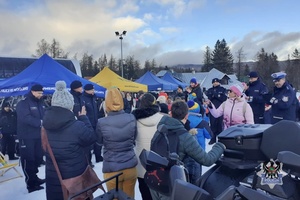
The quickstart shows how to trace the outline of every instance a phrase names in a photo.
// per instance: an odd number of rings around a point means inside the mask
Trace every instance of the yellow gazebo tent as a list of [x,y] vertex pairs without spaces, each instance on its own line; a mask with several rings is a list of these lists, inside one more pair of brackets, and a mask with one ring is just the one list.
[[98,84],[103,87],[107,88],[114,87],[118,87],[121,91],[134,92],[142,91],[147,92],[148,90],[148,86],[143,84],[133,82],[121,77],[107,67],[104,67],[104,69],[100,71],[100,72],[90,79],[88,80],[90,81]]

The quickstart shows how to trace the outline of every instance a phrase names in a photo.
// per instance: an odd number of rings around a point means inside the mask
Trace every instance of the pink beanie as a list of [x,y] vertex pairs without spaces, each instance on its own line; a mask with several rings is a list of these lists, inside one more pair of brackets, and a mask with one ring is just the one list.
[[233,84],[230,88],[230,90],[234,92],[236,95],[240,97],[241,96],[242,96],[243,89],[241,88],[242,87],[236,84],[234,86]]

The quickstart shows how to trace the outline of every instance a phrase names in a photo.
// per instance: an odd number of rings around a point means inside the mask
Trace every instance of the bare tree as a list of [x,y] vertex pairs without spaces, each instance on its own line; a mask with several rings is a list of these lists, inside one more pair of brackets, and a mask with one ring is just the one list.
[[238,76],[238,80],[241,80],[241,72],[242,62],[245,58],[246,57],[243,50],[243,47],[242,47],[237,51],[236,55],[237,53],[237,59],[238,73],[237,72]]

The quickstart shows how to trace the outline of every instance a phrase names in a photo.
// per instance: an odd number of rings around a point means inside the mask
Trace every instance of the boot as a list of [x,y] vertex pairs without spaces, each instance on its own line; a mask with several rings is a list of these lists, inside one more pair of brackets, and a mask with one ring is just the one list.
[[37,186],[33,186],[27,187],[28,193],[29,193],[43,189],[45,188],[39,185]]
[[210,142],[207,144],[211,145],[215,143],[216,143],[216,138],[211,138]]

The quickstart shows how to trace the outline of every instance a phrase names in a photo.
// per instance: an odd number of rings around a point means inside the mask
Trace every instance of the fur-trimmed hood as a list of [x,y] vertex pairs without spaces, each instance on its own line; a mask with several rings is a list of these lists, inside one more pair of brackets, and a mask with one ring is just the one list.
[[159,111],[159,106],[157,105],[152,105],[151,107],[145,108],[139,108],[132,111],[132,114],[135,116],[136,120],[137,120],[149,117],[159,112],[160,110]]

